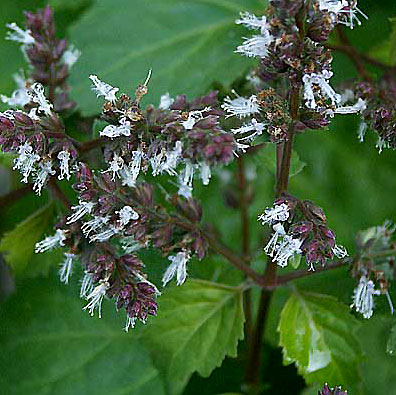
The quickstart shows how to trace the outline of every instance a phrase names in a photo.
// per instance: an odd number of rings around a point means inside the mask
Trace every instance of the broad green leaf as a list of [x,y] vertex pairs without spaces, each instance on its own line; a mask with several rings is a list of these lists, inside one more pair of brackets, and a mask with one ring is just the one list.
[[158,317],[147,326],[143,339],[152,354],[155,364],[165,376],[168,389],[170,394],[180,394],[193,372],[196,371],[201,375],[206,377],[210,375],[214,368],[220,366],[225,356],[236,357],[238,341],[243,338],[244,315],[241,289],[198,280],[189,280],[184,286],[167,289],[159,300],[159,310]]
[[154,71],[149,86],[147,101],[157,103],[161,95],[169,91],[171,95],[184,94],[191,96],[205,93],[213,81],[219,81],[224,84],[229,84],[256,62],[233,53],[235,48],[249,32],[234,23],[239,16],[239,11],[251,11],[262,15],[266,8],[266,1],[258,0],[195,0],[191,1],[173,0],[143,0],[139,1],[117,0],[117,7],[112,0],[97,0],[89,11],[70,30],[71,41],[83,52],[79,61],[73,68],[71,78],[72,96],[79,104],[84,115],[99,113],[102,103],[90,89],[89,74],[96,74],[101,79],[127,93],[133,92],[137,84],[143,82],[150,68]]
[[[276,145],[269,143],[264,146],[254,157],[255,160],[258,165],[264,165],[266,169],[275,175],[276,173]],[[290,168],[290,178],[298,174],[303,170],[306,165],[306,163],[300,160],[299,156],[298,156],[297,152],[293,151]]]
[[139,343],[134,332],[125,333],[122,328],[124,318],[116,316],[113,303],[104,302],[103,319],[91,318],[86,311],[82,311],[82,305],[77,290],[72,293],[69,287],[54,283],[57,279],[44,280],[40,279],[19,284],[18,291],[0,310],[0,344],[2,351],[0,357],[0,392],[9,395],[85,394],[89,395],[126,394],[145,394],[165,395],[163,385],[146,349]]
[[43,238],[43,235],[53,221],[54,210],[52,204],[49,205],[45,206],[31,215],[22,222],[17,225],[14,229],[3,236],[0,242],[0,252],[4,252],[6,261],[12,268],[15,274],[18,275],[22,274],[27,268],[28,264],[34,253],[34,245]]
[[283,358],[285,364],[295,363],[299,372],[305,379],[308,384],[321,384],[328,382],[333,385],[342,383],[346,388],[360,381],[359,369],[357,364],[362,355],[355,332],[358,326],[357,320],[350,314],[349,309],[334,298],[326,295],[300,292],[295,290],[290,297],[281,314],[278,330],[280,334],[280,345],[282,346]]

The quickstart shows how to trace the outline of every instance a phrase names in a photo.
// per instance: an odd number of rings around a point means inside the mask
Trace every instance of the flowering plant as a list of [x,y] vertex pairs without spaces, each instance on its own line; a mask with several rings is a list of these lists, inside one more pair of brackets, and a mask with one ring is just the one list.
[[[394,279],[395,227],[389,220],[363,231],[352,228],[356,247],[347,249],[348,235],[333,224],[331,207],[320,208],[308,188],[298,191],[290,181],[304,166],[294,148],[302,138],[308,146],[314,133],[324,134],[343,117],[358,119],[356,144],[375,135],[378,152],[395,150],[394,66],[373,55],[362,54],[350,42],[347,32],[371,21],[356,0],[272,0],[257,13],[243,10],[231,12],[238,28],[246,29],[246,38],[235,40],[235,53],[251,60],[246,72],[239,68],[234,79],[196,97],[160,92],[158,105],[149,104],[158,93],[155,62],[151,63],[135,86],[116,83],[86,58],[77,33],[73,45],[56,35],[54,14],[49,6],[25,14],[24,26],[9,22],[6,40],[18,42],[29,68],[14,76],[18,87],[9,95],[0,95],[5,108],[0,114],[0,139],[1,157],[26,185],[0,197],[0,205],[6,209],[16,201],[30,196],[31,189],[44,206],[2,237],[0,250],[15,274],[23,273],[28,265],[33,276],[47,271],[35,261],[46,260],[49,267],[59,263],[59,281],[72,287],[84,301],[83,309],[114,325],[123,316],[124,339],[134,338],[133,360],[144,355],[143,367],[151,379],[139,385],[143,372],[136,368],[130,392],[181,393],[195,371],[206,377],[228,356],[243,355],[246,374],[236,389],[249,394],[265,393],[262,377],[264,329],[271,333],[269,318],[275,315],[284,365],[294,363],[298,373],[316,394],[345,394],[341,387],[363,392],[359,365],[363,354],[356,331],[377,312],[393,315],[392,284]],[[311,292],[309,280],[318,276],[330,282],[334,272],[346,284],[348,305],[339,293],[329,296],[325,285],[319,292]],[[357,76],[336,82],[333,54],[345,54],[356,68]],[[72,325],[99,325],[95,319],[85,321],[79,308],[72,308]],[[73,79],[82,78],[91,85],[83,94],[74,94],[82,88]],[[275,175],[263,183],[264,165]],[[76,392],[96,390],[84,381]],[[391,355],[394,348],[392,333],[386,347]],[[91,113],[84,99],[87,94],[95,109]],[[278,301],[278,293],[289,292],[288,300]],[[238,341],[245,339],[246,351],[238,350]],[[79,62],[92,68],[86,73],[79,69]],[[88,24],[89,15],[76,24]],[[7,324],[3,332],[7,345],[8,328]],[[121,41],[116,32],[108,37]],[[126,371],[119,383],[130,378]],[[298,381],[294,394],[303,387]],[[112,302],[116,315],[108,309]]]

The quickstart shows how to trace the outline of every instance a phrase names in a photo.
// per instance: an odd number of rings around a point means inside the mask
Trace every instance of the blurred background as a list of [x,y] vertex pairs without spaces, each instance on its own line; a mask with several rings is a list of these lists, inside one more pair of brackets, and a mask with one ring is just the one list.
[[[265,0],[189,0],[96,0],[55,0],[49,3],[54,7],[58,35],[63,35],[83,53],[73,69],[70,82],[72,98],[80,104],[77,117],[90,117],[100,112],[100,105],[90,90],[88,76],[92,73],[127,92],[144,79],[149,68],[154,69],[147,102],[157,104],[162,93],[197,95],[220,85],[227,86],[244,75],[255,63],[232,53],[245,32],[232,24],[240,11],[248,10],[261,14],[265,9]],[[0,394],[166,394],[162,378],[140,338],[139,328],[127,334],[122,331],[123,321],[106,302],[102,319],[92,318],[81,311],[82,302],[78,298],[78,281],[67,287],[59,283],[57,276],[57,259],[53,255],[36,258],[27,252],[22,264],[11,270],[1,260],[0,283],[2,303],[0,307]],[[378,155],[375,136],[369,132],[364,144],[357,140],[358,119],[352,116],[335,119],[329,130],[308,132],[297,136],[296,151],[305,166],[291,181],[290,190],[296,197],[309,199],[324,208],[330,227],[335,230],[338,240],[352,252],[357,231],[383,223],[387,218],[396,222],[396,153],[386,149]],[[393,321],[386,304],[379,301],[377,314],[359,330],[359,338],[366,355],[362,368],[362,395],[396,395],[396,359],[386,352],[386,344]],[[263,354],[262,376],[265,384],[262,394],[316,394],[317,388],[307,389],[293,366],[283,367],[276,329],[280,312],[288,293],[288,289],[277,291],[271,307]],[[359,7],[371,18],[360,27],[347,32],[353,44],[362,52],[384,57],[383,48],[392,31],[390,17],[396,16],[395,0],[360,0]],[[213,221],[227,244],[236,246],[240,244],[239,213],[226,203],[232,166],[217,173],[210,186],[197,190],[207,217]],[[183,394],[205,394],[240,393],[244,375],[244,360],[227,358],[222,366],[205,379],[194,373]],[[250,208],[251,230],[257,236],[252,242],[252,248],[259,248],[263,236],[256,222],[256,215],[273,201],[273,173],[263,157],[248,158],[247,168],[255,199]],[[297,282],[298,286],[332,295],[349,305],[354,286],[346,271],[340,269]],[[0,234],[12,231],[20,222],[47,203],[48,196],[39,197],[30,195],[0,208]],[[18,44],[0,39],[0,93],[9,95],[15,87],[11,75],[26,66]],[[6,35],[5,23],[23,24],[23,10],[34,10],[47,4],[37,0],[2,0],[0,4],[0,38]],[[231,284],[238,283],[240,275],[213,256],[192,269],[192,277],[214,279]],[[20,187],[18,176],[9,171],[10,158],[0,157],[0,195]],[[333,84],[357,77],[353,65],[344,56],[335,54]],[[158,280],[166,262],[149,251],[146,257],[152,264],[148,270]],[[263,269],[262,254],[254,263],[258,271]],[[78,123],[71,118],[70,125],[78,136]],[[396,293],[391,289],[394,302]]]

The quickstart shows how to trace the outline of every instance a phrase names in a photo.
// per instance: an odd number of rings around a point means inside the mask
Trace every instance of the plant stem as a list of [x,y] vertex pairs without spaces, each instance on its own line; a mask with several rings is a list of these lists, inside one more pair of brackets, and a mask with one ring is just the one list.
[[2,196],[0,196],[0,208],[6,207],[16,202],[31,192],[31,186],[29,185],[24,185],[24,186],[18,189],[12,191]]
[[[241,155],[237,160],[238,168],[239,189],[240,195],[240,207],[242,238],[242,252],[244,256],[248,257],[250,253],[250,241],[249,224],[248,207],[248,203],[246,194],[247,190],[247,186],[245,174],[245,166],[244,159]],[[244,302],[246,322],[246,331],[248,338],[251,333],[251,292],[248,288],[244,294]]]
[[[260,374],[262,347],[262,343],[266,320],[273,293],[273,289],[277,287],[277,278],[276,274],[277,268],[276,264],[269,258],[263,278],[265,288],[262,289],[255,329],[249,343],[249,356],[247,368],[247,382],[252,395],[260,393]],[[287,191],[289,181],[290,167],[295,131],[295,123],[298,119],[298,112],[300,93],[300,87],[294,84],[291,88],[290,97],[290,109],[292,120],[288,133],[288,139],[284,144],[283,150],[277,148],[277,175],[275,192],[277,198]]]
[[58,185],[55,179],[53,178],[52,177],[49,181],[49,185],[48,183],[50,189],[59,200],[65,207],[68,210],[70,210],[71,205],[69,201]]

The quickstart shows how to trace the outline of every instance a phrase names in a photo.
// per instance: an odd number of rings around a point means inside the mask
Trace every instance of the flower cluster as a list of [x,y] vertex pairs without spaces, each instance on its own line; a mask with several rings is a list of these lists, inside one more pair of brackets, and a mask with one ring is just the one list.
[[235,143],[233,135],[223,131],[219,123],[222,112],[218,110],[217,93],[213,92],[206,96],[197,98],[189,103],[184,95],[178,96],[175,100],[168,95],[162,96],[159,107],[149,106],[144,112],[140,106],[140,100],[147,91],[148,77],[144,84],[138,86],[133,99],[125,94],[117,95],[118,89],[111,86],[101,81],[95,76],[90,76],[93,83],[93,88],[98,95],[104,97],[106,101],[103,107],[102,119],[109,123],[99,134],[107,141],[104,156],[108,164],[107,172],[111,173],[113,179],[120,178],[123,184],[133,188],[140,173],[146,174],[150,171],[153,176],[164,174],[177,177],[179,189],[179,195],[189,198],[192,194],[194,174],[198,173],[204,185],[209,183],[211,175],[211,167],[220,164],[227,164],[232,160]]
[[[281,0],[271,0],[266,16],[260,17],[247,13],[241,13],[241,18],[235,22],[259,33],[247,39],[237,48],[236,52],[249,57],[257,57],[261,60],[256,74],[264,84],[286,76],[297,89],[303,84],[305,107],[301,112],[300,120],[298,126],[299,130],[320,128],[328,124],[328,118],[338,114],[359,113],[365,109],[365,102],[361,100],[351,105],[344,106],[343,95],[338,93],[331,87],[330,80],[333,74],[331,67],[332,59],[331,52],[322,44],[328,37],[332,29],[339,23],[353,28],[355,23],[360,24],[359,15],[366,17],[357,6],[357,1],[336,1],[316,0],[312,2]],[[233,131],[241,134],[240,138],[243,143],[244,133],[248,142],[262,133],[263,128],[268,129],[268,123],[260,120],[258,124],[255,118],[268,109],[260,105],[259,95],[253,95],[248,98],[238,97],[234,99],[227,98],[223,106],[225,110],[240,117],[253,117],[253,121]],[[285,134],[289,121],[282,111],[276,125],[271,122],[271,130],[268,130],[272,141],[281,142],[288,138]],[[301,15],[305,15],[306,31],[307,37],[302,41],[301,37],[304,33],[298,21]],[[255,84],[257,88],[261,87],[259,82]]]
[[323,266],[327,260],[335,257],[342,259],[348,255],[345,248],[336,244],[334,233],[327,227],[326,218],[321,208],[316,206],[311,201],[302,201],[290,196],[276,200],[273,207],[266,209],[263,214],[258,216],[258,221],[261,221],[263,225],[268,225],[272,227],[273,233],[268,243],[264,249],[265,253],[277,264],[282,267],[286,267],[290,259],[299,259],[303,255],[310,270],[315,270],[315,264],[319,264]]
[[351,307],[368,319],[373,315],[374,305],[374,297],[383,293],[386,297],[390,306],[391,312],[393,315],[393,305],[389,293],[390,280],[393,280],[393,269],[396,246],[394,240],[394,234],[396,227],[387,221],[381,226],[373,227],[359,233],[357,237],[358,258],[354,260],[351,272],[354,278],[358,279],[358,284],[354,291],[353,300]]
[[60,222],[60,227],[53,236],[48,237],[36,244],[36,252],[43,252],[58,247],[66,247],[65,259],[59,270],[61,281],[68,283],[76,261],[80,261],[85,274],[81,285],[81,296],[89,301],[85,308],[93,315],[96,309],[101,313],[101,305],[104,297],[115,299],[116,309],[124,308],[127,315],[126,331],[138,320],[145,322],[148,315],[155,315],[157,308],[155,299],[160,293],[143,272],[144,265],[138,256],[138,250],[152,246],[160,250],[171,262],[164,275],[163,282],[164,286],[176,275],[178,285],[183,284],[187,276],[187,264],[194,253],[200,260],[204,257],[207,247],[204,236],[192,225],[200,223],[202,212],[200,207],[194,199],[183,200],[175,194],[171,199],[178,212],[170,213],[163,207],[154,203],[154,188],[150,184],[142,183],[133,187],[125,186],[120,178],[114,177],[108,172],[93,173],[87,164],[81,163],[76,174],[78,182],[73,186],[79,195],[79,204],[72,207],[72,212]]
[[21,29],[14,23],[6,25],[10,30],[6,38],[10,40],[18,42],[22,44],[21,48],[30,66],[29,74],[27,78],[22,75],[16,75],[15,79],[18,86],[18,89],[12,93],[11,97],[1,96],[2,101],[13,107],[23,108],[29,105],[31,101],[27,91],[33,82],[38,82],[45,87],[52,87],[53,92],[50,92],[50,97],[57,112],[73,109],[75,103],[68,98],[68,91],[67,80],[70,69],[80,56],[80,52],[72,46],[68,46],[66,40],[60,40],[56,38],[53,13],[48,5],[43,9],[39,10],[35,13],[29,12],[25,12],[26,22],[26,30]]
[[16,154],[13,168],[22,174],[22,182],[28,183],[30,178],[33,182],[33,189],[39,195],[51,176],[57,175],[59,180],[70,179],[73,165],[77,155],[77,151],[71,140],[66,136],[64,126],[61,120],[53,110],[52,104],[48,101],[44,94],[44,87],[38,81],[30,86],[26,92],[32,102],[28,105],[32,108],[27,112],[20,110],[8,110],[0,114],[0,147],[2,151]]
[[360,82],[356,85],[354,94],[361,100],[367,103],[362,115],[363,119],[358,132],[360,141],[363,141],[367,128],[375,131],[378,137],[377,146],[380,152],[385,148],[389,148],[396,149],[396,81],[391,74],[385,74],[377,85],[370,82]]

